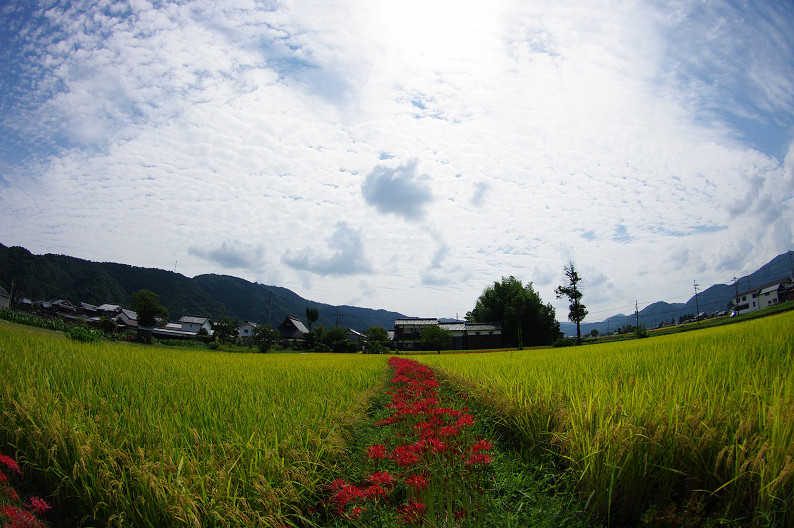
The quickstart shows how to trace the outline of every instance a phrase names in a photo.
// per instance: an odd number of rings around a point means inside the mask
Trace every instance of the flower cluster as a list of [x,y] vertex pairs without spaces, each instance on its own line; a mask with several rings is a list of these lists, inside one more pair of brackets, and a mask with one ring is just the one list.
[[4,472],[21,476],[22,470],[14,459],[6,455],[0,454],[0,521],[4,521],[2,525],[5,528],[45,528],[45,523],[38,516],[43,516],[51,507],[45,500],[38,497],[32,497],[28,503],[24,505],[27,509],[23,508],[21,500],[16,490],[10,484],[10,476]]
[[[487,480],[482,471],[492,460],[490,442],[473,434],[471,430],[477,420],[466,407],[456,409],[442,404],[437,380],[431,369],[412,360],[392,356],[388,362],[394,374],[391,380],[389,416],[374,423],[377,427],[388,428],[388,440],[368,446],[366,455],[376,471],[367,476],[366,485],[358,486],[338,479],[330,485],[329,506],[338,516],[357,520],[368,509],[376,511],[378,515],[388,515],[403,525],[442,525],[445,519],[463,519],[481,515],[483,491]],[[400,495],[392,492],[404,483]],[[395,508],[392,501],[401,502]]]

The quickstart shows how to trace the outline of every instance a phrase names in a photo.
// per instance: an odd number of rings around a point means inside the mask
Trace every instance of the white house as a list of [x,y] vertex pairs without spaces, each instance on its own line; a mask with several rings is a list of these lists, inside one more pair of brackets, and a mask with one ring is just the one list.
[[213,333],[210,319],[208,317],[186,316],[182,316],[178,321],[181,325],[182,331],[197,334],[201,329],[205,329],[208,335],[212,335]]
[[794,281],[790,278],[784,278],[740,293],[732,298],[735,308],[735,314],[740,315],[771,306],[779,303],[785,301],[794,287]]
[[253,336],[255,330],[258,325],[255,323],[246,321],[246,322],[237,327],[237,333],[239,337],[245,338],[249,338]]

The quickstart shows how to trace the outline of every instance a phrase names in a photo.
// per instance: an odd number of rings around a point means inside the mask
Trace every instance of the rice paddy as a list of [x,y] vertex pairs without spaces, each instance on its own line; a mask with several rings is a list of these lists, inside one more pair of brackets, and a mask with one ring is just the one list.
[[[385,356],[337,354],[240,354],[111,343],[78,343],[56,333],[0,322],[0,368],[4,381],[0,390],[0,449],[29,467],[60,513],[76,524],[83,522],[115,526],[273,526],[305,524],[306,509],[339,473],[350,433],[388,377]],[[744,323],[648,339],[561,349],[542,349],[476,354],[414,356],[454,383],[517,440],[516,445],[529,456],[552,454],[571,473],[580,500],[599,523],[636,526],[651,509],[694,501],[707,512],[755,525],[794,526],[794,311]]]

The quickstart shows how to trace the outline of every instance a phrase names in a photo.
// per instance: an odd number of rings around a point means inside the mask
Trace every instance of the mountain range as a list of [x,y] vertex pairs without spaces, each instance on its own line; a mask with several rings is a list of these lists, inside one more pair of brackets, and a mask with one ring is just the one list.
[[176,320],[183,315],[204,316],[215,318],[225,315],[240,322],[270,323],[276,328],[289,313],[306,322],[305,314],[307,306],[317,309],[319,316],[316,322],[326,328],[337,326],[363,331],[372,326],[393,327],[394,320],[406,316],[397,312],[343,305],[335,306],[305,299],[286,288],[261,284],[228,275],[204,274],[190,278],[178,273],[154,268],[143,268],[122,264],[90,261],[68,256],[51,254],[35,255],[21,247],[6,247],[0,243],[0,284],[10,292],[13,280],[13,297],[18,298],[26,297],[35,300],[65,299],[76,305],[81,302],[97,305],[105,303],[118,304],[128,307],[131,295],[141,289],[150,290],[159,295],[161,303],[168,309],[171,320]]
[[[650,304],[635,314],[618,314],[597,322],[584,322],[580,325],[583,336],[595,329],[601,334],[609,333],[628,325],[636,325],[638,316],[640,325],[645,325],[648,329],[653,328],[664,322],[669,322],[683,316],[725,311],[729,310],[729,304],[734,295],[786,277],[794,276],[793,256],[790,251],[777,256],[751,274],[739,278],[732,284],[715,284],[693,296],[686,303],[669,303],[661,301]],[[565,321],[560,323],[560,330],[566,335],[576,335],[576,324]]]
[[[119,263],[94,262],[74,257],[52,254],[34,255],[22,247],[6,247],[0,243],[0,286],[10,290],[13,280],[13,293],[16,298],[26,297],[36,300],[66,299],[75,304],[82,302],[93,304],[113,303],[128,306],[132,293],[143,288],[159,294],[161,303],[168,309],[172,321],[183,315],[206,316],[213,318],[226,315],[239,321],[270,322],[275,328],[290,313],[305,321],[306,307],[318,309],[319,317],[316,323],[328,328],[336,325],[363,331],[373,325],[393,329],[394,319],[407,317],[399,312],[343,305],[337,306],[307,300],[286,288],[262,284],[227,275],[205,274],[190,278],[178,273],[154,268],[142,268]],[[738,279],[732,285],[716,284],[693,296],[685,303],[655,302],[638,311],[639,323],[651,328],[689,314],[726,311],[732,296],[736,293],[793,275],[791,251],[777,256],[756,271]],[[581,329],[583,334],[596,330],[603,334],[637,323],[637,314],[619,314],[597,322],[582,322]],[[560,323],[560,330],[567,335],[575,335],[575,324],[566,321]]]

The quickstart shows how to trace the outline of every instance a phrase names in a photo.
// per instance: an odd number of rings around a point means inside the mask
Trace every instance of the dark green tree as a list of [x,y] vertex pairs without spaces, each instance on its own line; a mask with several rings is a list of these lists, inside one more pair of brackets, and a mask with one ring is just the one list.
[[280,341],[281,334],[268,323],[266,324],[258,325],[255,329],[253,335],[253,342],[263,354],[267,352]]
[[213,324],[213,335],[221,342],[227,342],[232,340],[236,334],[236,324],[231,318],[226,315],[221,315],[219,319]]
[[486,288],[478,299],[474,309],[466,314],[467,322],[500,323],[505,347],[518,347],[526,345],[545,345],[553,343],[559,336],[559,324],[556,320],[555,311],[551,304],[544,304],[530,282],[525,286],[516,277],[510,276]]
[[564,267],[565,284],[559,286],[554,290],[558,299],[562,297],[567,297],[570,301],[568,320],[577,324],[577,345],[581,344],[581,335],[580,324],[586,316],[588,312],[585,306],[580,302],[583,295],[578,285],[582,280],[575,267],[572,261]]
[[148,327],[153,327],[156,323],[157,317],[168,320],[168,312],[166,308],[160,304],[158,295],[151,291],[142,289],[132,294],[130,303],[131,309],[137,313],[137,319],[139,326]]
[[313,323],[317,321],[319,314],[318,310],[314,308],[306,307],[306,315],[308,323],[309,330],[311,331]]
[[443,348],[447,348],[452,343],[453,337],[452,332],[437,325],[427,325],[422,328],[420,334],[420,342],[425,349],[431,350],[435,349],[440,355],[440,350]]
[[348,344],[349,342],[349,330],[341,327],[335,327],[324,332],[322,336],[322,343],[330,347],[335,352],[347,352],[350,348]]
[[364,333],[367,344],[367,353],[378,354],[388,350],[390,342],[387,331],[383,327],[377,326],[370,326]]

